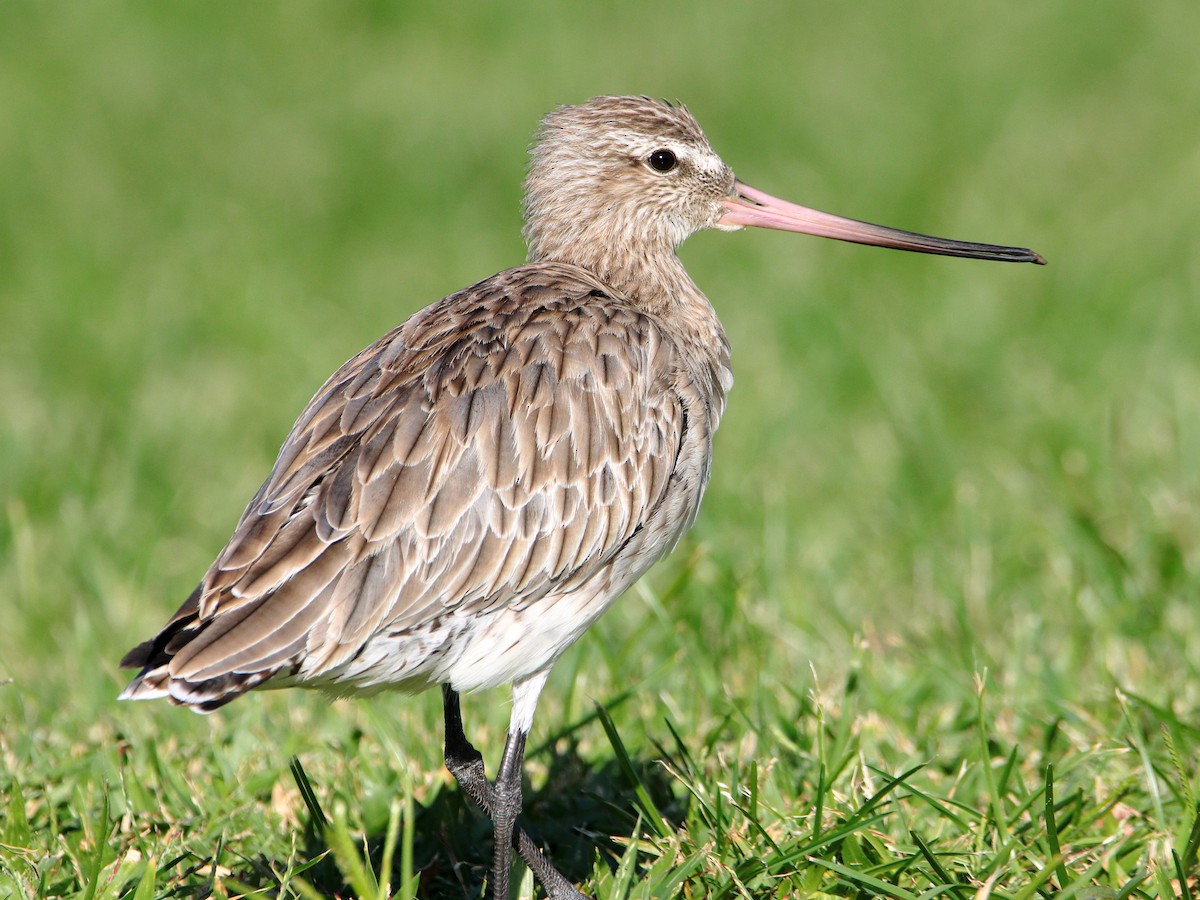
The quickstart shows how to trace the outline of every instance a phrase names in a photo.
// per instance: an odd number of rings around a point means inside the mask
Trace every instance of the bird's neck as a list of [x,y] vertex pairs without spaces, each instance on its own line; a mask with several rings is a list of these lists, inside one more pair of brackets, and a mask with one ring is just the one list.
[[626,249],[615,253],[612,241],[575,241],[568,251],[533,247],[529,258],[535,262],[560,262],[580,266],[638,306],[666,323],[675,334],[715,348],[727,346],[727,340],[722,327],[708,299],[692,280],[673,250],[630,252]]
[[696,286],[673,251],[658,255],[606,253],[609,242],[598,242],[590,247],[590,252],[580,252],[581,243],[576,243],[574,253],[537,255],[531,251],[531,261],[568,263],[586,269],[608,286],[662,323],[664,333],[677,343],[688,368],[709,405],[714,428],[724,406],[724,397],[732,383],[729,341],[715,311],[702,291]]

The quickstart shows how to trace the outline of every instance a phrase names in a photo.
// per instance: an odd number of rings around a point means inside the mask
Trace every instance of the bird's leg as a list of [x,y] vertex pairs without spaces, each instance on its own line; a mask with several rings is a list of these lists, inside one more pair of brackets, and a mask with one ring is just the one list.
[[496,778],[492,788],[492,818],[494,835],[493,900],[509,900],[509,878],[511,867],[511,852],[516,822],[522,803],[522,766],[527,733],[520,730],[511,730],[508,735]]
[[442,687],[445,719],[445,743],[444,760],[447,768],[467,795],[484,811],[488,818],[492,819],[490,789],[486,776],[483,757],[465,736],[462,721],[459,694],[447,684]]
[[[445,764],[462,789],[494,823],[492,787],[487,780],[482,756],[466,737],[462,722],[459,695],[448,685],[444,685],[443,692],[445,719]],[[559,871],[552,866],[525,831],[518,826],[514,826],[511,842],[527,865],[544,887],[551,900],[588,900]]]

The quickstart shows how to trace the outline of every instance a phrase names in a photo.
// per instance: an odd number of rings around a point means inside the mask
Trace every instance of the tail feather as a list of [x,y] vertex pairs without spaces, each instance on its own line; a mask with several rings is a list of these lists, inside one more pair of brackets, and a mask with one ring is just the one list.
[[197,617],[202,586],[198,586],[162,630],[154,637],[141,643],[129,651],[120,662],[121,668],[138,668],[142,669],[118,696],[120,700],[168,699],[172,704],[188,707],[200,713],[211,712],[273,677],[279,668],[244,673],[232,672],[205,679],[190,681],[171,672],[171,664],[175,654],[206,626]]
[[126,653],[119,663],[119,667],[125,669],[145,667],[154,654],[157,637],[141,643]]

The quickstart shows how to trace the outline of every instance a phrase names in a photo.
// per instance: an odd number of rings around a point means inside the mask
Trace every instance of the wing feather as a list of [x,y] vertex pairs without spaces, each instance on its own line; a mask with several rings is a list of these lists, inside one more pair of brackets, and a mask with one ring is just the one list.
[[352,659],[375,634],[415,631],[452,612],[465,616],[503,607],[523,608],[582,583],[609,562],[644,525],[665,495],[686,421],[674,382],[680,363],[656,321],[605,289],[584,271],[558,264],[533,264],[506,272],[424,310],[350,361],[318,392],[291,432],[265,485],[247,508],[233,536],[197,591],[160,637],[128,657],[145,666],[127,696],[144,680],[147,692],[165,685],[176,701],[211,709],[280,671],[311,681]]

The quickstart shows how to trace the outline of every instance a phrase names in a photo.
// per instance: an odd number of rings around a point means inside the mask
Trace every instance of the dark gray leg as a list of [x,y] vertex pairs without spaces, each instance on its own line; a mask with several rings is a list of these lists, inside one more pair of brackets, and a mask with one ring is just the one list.
[[492,787],[492,819],[494,832],[493,900],[508,900],[512,850],[515,824],[522,805],[522,768],[526,734],[521,731],[509,732],[495,782]]
[[[514,823],[520,807],[521,769],[525,736],[521,735],[520,756],[515,760],[516,806],[508,825],[508,836],[502,844],[499,828],[496,824],[495,788],[487,782],[483,757],[466,738],[463,729],[459,696],[448,684],[443,689],[445,718],[445,764],[461,788],[493,822],[496,836],[496,865],[493,872],[494,890],[502,886],[499,879],[500,861],[503,856],[503,882],[504,894],[494,893],[498,900],[507,900],[507,885],[510,866],[509,847],[514,847],[546,891],[551,900],[588,900],[558,870],[554,868],[524,831]],[[509,760],[511,738],[506,744],[504,760]],[[503,761],[500,774],[505,773]]]

